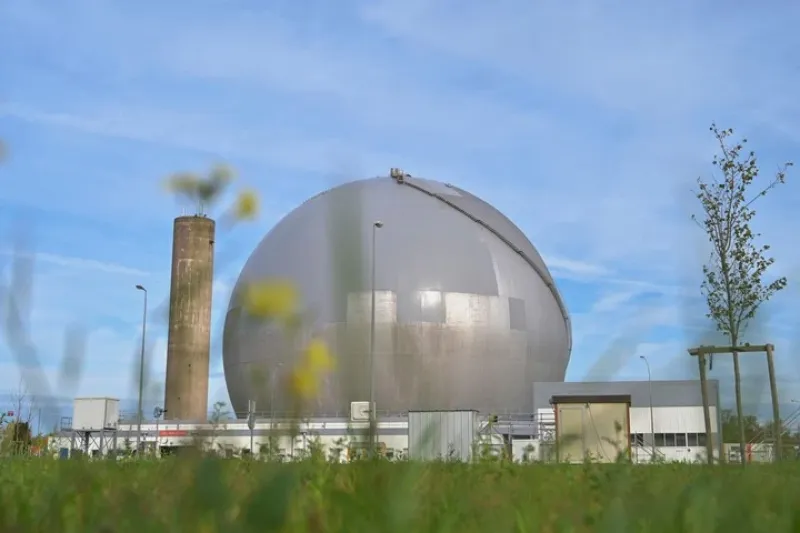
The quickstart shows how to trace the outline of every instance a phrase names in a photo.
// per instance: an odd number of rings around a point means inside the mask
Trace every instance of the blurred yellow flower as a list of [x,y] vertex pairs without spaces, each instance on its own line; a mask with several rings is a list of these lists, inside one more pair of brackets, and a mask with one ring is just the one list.
[[259,202],[257,194],[252,191],[244,191],[239,194],[234,207],[234,215],[237,219],[244,220],[249,220],[253,219],[258,215],[259,207]]
[[174,174],[167,178],[165,185],[168,191],[177,194],[185,196],[193,200],[205,203],[210,203],[218,197],[224,188],[233,178],[234,174],[232,169],[228,166],[220,164],[213,166],[208,176],[204,178],[192,173],[184,172]]
[[165,181],[165,187],[167,191],[181,194],[190,195],[197,191],[201,179],[190,173],[177,173],[168,177]]
[[294,395],[299,398],[304,400],[313,399],[317,394],[319,390],[319,375],[306,365],[303,365],[293,370],[290,377],[291,389]]
[[319,393],[322,376],[334,367],[334,360],[330,353],[326,344],[321,339],[312,339],[304,351],[304,356],[301,362],[292,372],[290,376],[290,388],[292,393],[297,399],[304,400],[309,400],[315,398]]
[[284,280],[273,280],[261,282],[255,282],[246,286],[243,292],[243,307],[247,313],[258,317],[265,318],[290,319],[294,314],[297,306],[298,298],[294,285]]
[[305,354],[306,363],[312,371],[321,372],[325,372],[333,369],[335,362],[325,342],[319,339],[312,339],[306,349]]
[[234,170],[230,167],[226,165],[222,164],[216,164],[212,169],[209,175],[209,181],[213,183],[222,184],[226,184],[230,183],[233,179],[235,175]]

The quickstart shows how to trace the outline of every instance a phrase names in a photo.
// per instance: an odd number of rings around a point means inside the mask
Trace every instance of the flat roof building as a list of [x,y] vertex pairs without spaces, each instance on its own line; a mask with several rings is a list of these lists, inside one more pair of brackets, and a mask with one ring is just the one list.
[[[558,412],[557,405],[566,404],[565,398],[582,399],[581,402],[570,401],[570,409],[583,409],[580,404],[604,404],[603,398],[626,396],[629,401],[628,424],[621,429],[629,434],[625,437],[630,444],[630,458],[637,463],[652,460],[655,451],[656,460],[680,460],[693,461],[705,458],[706,432],[701,391],[699,381],[678,381],[563,382],[538,382],[533,384],[533,409],[537,424],[537,436],[541,444],[556,440]],[[711,437],[716,453],[720,453],[721,445],[718,435],[721,424],[719,404],[719,381],[708,379],[709,402],[711,421]],[[588,434],[598,433],[598,428],[590,432],[597,416],[592,410],[587,410],[577,418],[584,419]],[[585,449],[592,452],[596,447],[587,442]],[[543,455],[549,453],[546,445],[541,448]]]

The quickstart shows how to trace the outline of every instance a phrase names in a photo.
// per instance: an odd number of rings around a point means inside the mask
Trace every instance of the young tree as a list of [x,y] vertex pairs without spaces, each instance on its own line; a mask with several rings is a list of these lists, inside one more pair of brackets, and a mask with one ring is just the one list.
[[[697,197],[703,209],[703,220],[692,217],[705,231],[712,246],[709,260],[703,267],[704,280],[700,286],[708,307],[707,316],[728,339],[732,346],[738,346],[749,323],[755,316],[760,306],[787,285],[785,276],[766,283],[763,276],[775,260],[767,255],[770,247],[755,242],[761,235],[752,231],[751,222],[756,213],[753,207],[754,202],[776,186],[785,182],[786,169],[792,164],[787,162],[766,185],[759,178],[759,170],[754,152],[742,153],[747,140],[731,144],[732,129],[721,130],[713,123],[710,129],[718,141],[721,153],[714,157],[713,164],[721,172],[721,176],[713,176],[708,180],[698,179]],[[745,443],[745,433],[742,403],[739,355],[734,352],[733,356],[737,417],[739,424],[739,440],[743,450]],[[714,365],[710,357],[709,369]]]

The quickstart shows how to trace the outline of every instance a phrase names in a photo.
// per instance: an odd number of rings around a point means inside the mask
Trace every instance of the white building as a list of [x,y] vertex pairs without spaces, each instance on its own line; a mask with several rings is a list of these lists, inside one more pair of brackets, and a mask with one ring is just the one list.
[[[706,456],[706,436],[700,381],[625,381],[621,382],[586,382],[534,383],[534,410],[537,423],[536,440],[542,454],[541,444],[553,440],[555,436],[556,416],[552,402],[555,397],[606,397],[615,395],[628,397],[630,403],[627,427],[623,427],[630,445],[631,457],[634,462],[647,462],[651,460],[654,446],[657,460],[670,461],[692,461],[703,460]],[[718,435],[718,429],[721,425],[719,405],[719,385],[717,380],[708,380],[712,440],[715,456],[720,453],[721,445]]]
[[[533,384],[533,402],[530,414],[492,416],[483,412],[479,416],[477,445],[495,455],[506,449],[516,461],[554,460],[552,451],[556,433],[556,413],[552,403],[554,398],[625,397],[627,421],[623,421],[624,442],[629,445],[633,462],[649,462],[654,454],[660,461],[696,461],[705,459],[706,434],[699,381],[639,381],[633,382],[541,382]],[[354,454],[365,453],[368,423],[339,417],[317,418],[292,424],[287,420],[256,419],[252,433],[245,420],[223,421],[217,424],[146,420],[142,423],[140,438],[136,425],[105,420],[110,412],[117,413],[112,400],[104,399],[111,406],[100,408],[97,399],[77,400],[73,418],[81,427],[63,427],[60,435],[50,440],[51,451],[66,456],[73,450],[84,450],[92,455],[104,454],[111,450],[135,450],[138,437],[147,453],[171,453],[200,442],[225,455],[246,455],[252,453],[288,460],[304,456],[316,448],[329,459],[345,461]],[[409,440],[409,418],[407,414],[380,417],[377,429],[378,446],[388,458],[404,458],[408,456]],[[708,383],[713,445],[717,455],[720,447],[717,435],[720,422],[718,381],[710,379]],[[99,421],[85,424],[86,414],[79,411],[90,406],[96,410],[89,418]],[[88,426],[106,426],[103,430]]]

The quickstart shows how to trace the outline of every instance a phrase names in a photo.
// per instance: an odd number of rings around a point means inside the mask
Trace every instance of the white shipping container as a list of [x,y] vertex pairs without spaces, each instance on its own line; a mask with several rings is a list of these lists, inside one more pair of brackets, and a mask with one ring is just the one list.
[[472,457],[473,447],[477,441],[478,435],[478,411],[409,411],[408,416],[409,420],[408,424],[409,438],[408,451],[410,460],[450,460],[469,461]]
[[74,401],[72,425],[72,429],[78,431],[93,431],[112,430],[117,429],[119,422],[119,400],[111,398],[76,398]]

